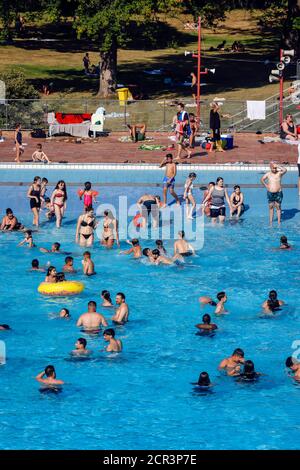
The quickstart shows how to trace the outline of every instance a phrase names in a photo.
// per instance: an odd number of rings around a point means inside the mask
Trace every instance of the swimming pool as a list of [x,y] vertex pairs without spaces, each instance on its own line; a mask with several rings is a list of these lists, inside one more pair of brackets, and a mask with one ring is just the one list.
[[[17,246],[21,234],[0,234],[1,292],[0,323],[9,323],[13,330],[1,333],[0,339],[5,341],[7,349],[7,364],[0,367],[0,441],[3,449],[298,449],[300,444],[300,389],[284,371],[285,358],[293,353],[292,343],[300,338],[299,330],[300,324],[298,296],[299,284],[300,209],[296,187],[284,189],[283,216],[282,228],[268,229],[267,207],[265,190],[258,187],[244,187],[243,191],[249,208],[239,224],[212,227],[206,221],[204,245],[198,256],[183,267],[153,267],[117,254],[118,250],[108,252],[97,244],[92,249],[97,275],[86,280],[80,273],[75,278],[84,281],[86,288],[81,296],[65,299],[46,299],[36,292],[44,274],[26,272],[35,256],[44,264],[49,261],[61,269],[65,256],[45,254]],[[145,191],[161,193],[162,172],[156,171],[62,171],[48,169],[42,172],[34,170],[3,170],[1,174],[0,211],[10,206],[24,223],[31,223],[31,217],[25,187],[4,182],[29,182],[36,173],[54,182],[61,178],[76,184],[69,188],[68,208],[62,229],[58,230],[52,223],[43,223],[38,235],[33,235],[38,246],[50,247],[51,242],[60,241],[64,250],[73,252],[76,267],[80,267],[83,249],[74,244],[75,224],[82,206],[76,195],[79,183],[88,179],[100,183],[100,200],[116,205],[118,196],[126,194],[132,204]],[[88,338],[88,347],[95,352],[89,361],[71,361],[69,355],[81,333],[75,326],[77,318],[85,311],[88,300],[95,300],[100,304],[100,292],[107,288],[115,298],[116,292],[123,291],[130,307],[130,322],[125,326],[117,328],[117,336],[123,340],[124,350],[120,355],[108,355],[100,351],[104,344],[102,338]],[[247,359],[252,359],[258,371],[266,374],[255,384],[242,384],[217,372],[219,362],[237,347],[243,348]],[[242,183],[247,186],[258,183],[262,171],[212,171],[200,170],[197,181],[208,182],[221,174],[228,184]],[[39,385],[33,378],[48,364],[54,364],[59,378],[68,382],[60,395],[46,395],[39,393]],[[230,315],[217,319],[210,308],[199,309],[198,298],[202,294],[215,295],[219,290],[226,290]],[[271,319],[260,319],[261,303],[273,287],[288,304],[278,317]],[[214,337],[197,337],[195,326],[207,311],[220,328]],[[191,382],[197,381],[199,373],[206,370],[216,385],[209,394],[194,393]],[[286,252],[274,251],[283,232],[295,248]],[[72,318],[68,320],[57,319],[54,313],[64,306],[69,308]],[[283,183],[295,185],[296,172],[288,172]],[[186,169],[178,175],[178,192],[182,193]],[[100,307],[99,311],[109,318],[113,314]],[[166,247],[171,249],[173,241],[166,241]],[[143,246],[153,246],[153,242],[143,242]],[[198,201],[202,193],[196,189]]]

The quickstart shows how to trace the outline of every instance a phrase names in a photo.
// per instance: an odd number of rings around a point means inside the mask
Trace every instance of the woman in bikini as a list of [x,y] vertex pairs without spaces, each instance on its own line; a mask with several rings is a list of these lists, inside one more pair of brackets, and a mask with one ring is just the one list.
[[27,194],[27,196],[30,200],[30,207],[32,211],[33,215],[33,225],[37,226],[38,228],[39,224],[39,216],[41,205],[41,178],[38,176],[36,176],[33,181],[33,182],[29,188]]
[[96,219],[94,215],[93,207],[89,206],[85,208],[85,213],[79,216],[76,229],[76,243],[79,243],[79,245],[85,247],[89,247],[93,245],[94,239],[94,231],[97,225]]
[[61,222],[66,208],[67,194],[66,185],[64,181],[60,180],[57,184],[52,194],[51,199],[51,209],[53,209],[55,213],[56,219],[56,224],[57,228],[61,228]]
[[114,244],[115,239],[116,241],[118,246],[120,246],[119,240],[118,225],[118,220],[114,218],[112,213],[110,211],[106,210],[104,212],[103,228],[101,244],[106,247],[108,248],[112,248]]

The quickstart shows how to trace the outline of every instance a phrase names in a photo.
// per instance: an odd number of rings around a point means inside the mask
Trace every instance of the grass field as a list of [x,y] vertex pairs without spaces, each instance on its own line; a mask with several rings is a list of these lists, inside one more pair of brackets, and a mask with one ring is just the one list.
[[[268,77],[272,64],[263,64],[266,59],[276,62],[278,53],[278,42],[273,38],[261,33],[257,27],[257,11],[248,12],[236,10],[228,15],[226,21],[215,31],[203,29],[202,45],[203,49],[203,65],[209,68],[216,68],[216,75],[203,76],[202,80],[208,84],[202,87],[202,94],[208,99],[216,95],[234,100],[263,99],[278,92],[278,84],[268,84]],[[50,97],[93,98],[97,92],[98,80],[85,77],[82,70],[82,59],[84,52],[89,51],[92,63],[98,63],[99,57],[96,48],[85,42],[64,40],[44,42],[39,39],[52,39],[56,37],[48,31],[47,38],[41,29],[37,32],[33,27],[29,34],[40,40],[33,40],[29,37],[16,40],[14,45],[0,46],[0,71],[9,69],[13,67],[22,70],[26,76],[37,88],[41,89],[42,84],[52,82],[54,92]],[[170,70],[173,76],[180,81],[189,80],[189,73],[196,67],[196,60],[188,56],[184,57],[184,50],[197,50],[197,33],[183,28],[187,18],[168,20],[168,26],[181,38],[176,45],[176,34],[174,34],[174,47],[152,50],[118,50],[118,83],[127,84],[131,83],[140,85],[150,98],[159,98],[191,95],[188,87],[179,87],[169,88],[163,84],[161,76],[150,76],[143,73],[145,69],[163,69]],[[224,40],[229,48],[234,40],[242,41],[246,49],[245,53],[210,52],[208,48],[216,46]]]

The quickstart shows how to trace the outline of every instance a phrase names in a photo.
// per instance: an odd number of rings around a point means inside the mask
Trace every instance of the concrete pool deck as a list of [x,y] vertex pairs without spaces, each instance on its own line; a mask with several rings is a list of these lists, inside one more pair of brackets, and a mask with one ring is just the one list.
[[[112,133],[107,137],[102,137],[86,139],[81,139],[81,143],[76,143],[76,137],[55,137],[44,139],[35,139],[30,136],[29,132],[23,131],[23,141],[26,145],[22,159],[22,163],[32,163],[31,155],[35,151],[37,143],[42,143],[44,151],[53,163],[76,164],[86,164],[90,163],[97,164],[107,163],[126,164],[137,164],[141,163],[158,164],[168,152],[172,152],[175,157],[177,149],[163,150],[139,150],[140,143],[122,142],[117,140],[128,133]],[[297,162],[298,154],[296,145],[290,145],[280,142],[260,143],[264,136],[250,133],[235,133],[234,138],[234,148],[223,153],[214,151],[210,153],[198,146],[194,149],[190,160],[183,159],[182,164],[194,165],[233,164],[239,162],[261,165],[265,165],[272,160],[282,163],[287,162],[294,166]],[[2,131],[6,141],[0,143],[0,163],[8,163],[16,165],[14,161],[15,156],[13,136],[12,132]],[[147,136],[151,137],[155,140],[144,143],[170,147],[172,141],[168,138],[172,133],[147,132]]]

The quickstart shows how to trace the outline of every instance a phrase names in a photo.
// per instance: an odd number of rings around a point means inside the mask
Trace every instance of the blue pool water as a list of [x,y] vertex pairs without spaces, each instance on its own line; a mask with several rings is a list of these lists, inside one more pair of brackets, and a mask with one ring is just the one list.
[[[287,356],[293,354],[292,343],[300,338],[300,314],[298,296],[300,281],[299,265],[300,241],[300,208],[296,188],[284,190],[282,229],[268,227],[266,195],[262,188],[244,188],[246,203],[249,207],[242,223],[215,228],[205,223],[205,242],[197,257],[182,267],[152,267],[119,255],[117,250],[108,252],[96,243],[92,250],[97,276],[84,280],[81,273],[75,276],[86,285],[84,293],[78,297],[63,299],[46,299],[36,292],[44,274],[26,272],[33,258],[38,257],[42,265],[50,261],[58,268],[62,268],[64,256],[43,254],[37,250],[16,246],[21,238],[21,234],[0,234],[1,296],[0,323],[8,323],[13,328],[12,332],[0,332],[0,339],[7,343],[7,364],[0,367],[0,447],[6,449],[298,449],[300,444],[300,389],[285,372],[284,363]],[[76,327],[76,320],[86,309],[88,300],[100,301],[100,290],[107,289],[114,295],[121,290],[125,293],[130,307],[130,321],[126,326],[117,328],[117,335],[123,341],[124,351],[117,356],[100,352],[104,345],[102,338],[88,338],[88,347],[94,351],[93,358],[83,362],[70,361],[69,354],[81,333]],[[119,195],[127,194],[130,202],[134,203],[144,190],[132,183],[146,183],[146,191],[154,191],[149,183],[161,183],[161,172],[144,172],[106,173],[54,172],[47,175],[52,182],[62,177],[67,181],[123,182],[123,186],[100,187],[100,200],[115,204]],[[39,233],[34,235],[36,245],[49,247],[52,242],[60,240],[63,249],[73,252],[76,267],[80,268],[83,249],[74,244],[75,224],[82,207],[76,196],[77,186],[69,187],[68,210],[61,229],[57,230],[52,223],[43,223]],[[231,354],[236,347],[243,347],[247,359],[254,360],[257,371],[267,374],[254,384],[240,384],[218,372],[217,367],[221,360]],[[25,186],[0,186],[0,213],[10,206],[24,223],[29,224],[31,219]],[[46,395],[39,393],[39,385],[33,378],[48,364],[54,364],[58,375],[67,383],[60,395]],[[217,319],[210,308],[200,309],[198,299],[201,294],[215,295],[219,290],[226,290],[230,315]],[[277,318],[260,319],[261,303],[273,287],[288,304]],[[196,336],[194,326],[207,311],[220,328],[213,338]],[[257,183],[261,175],[257,172],[221,172],[227,183]],[[215,386],[209,394],[194,393],[191,382],[197,381],[199,372],[208,371]],[[1,181],[30,181],[33,172],[2,172]],[[295,248],[288,252],[274,251],[283,232]],[[54,313],[64,306],[69,308],[72,318],[68,321],[55,318]],[[198,180],[202,182],[214,179],[219,175],[211,171],[199,173]],[[296,173],[290,171],[283,182],[296,184]],[[180,174],[178,192],[181,193],[185,174]],[[113,313],[100,307],[99,311],[109,319]],[[166,241],[166,247],[171,249],[173,241]],[[153,242],[143,242],[143,246],[153,246]],[[196,190],[198,201],[202,194]]]

